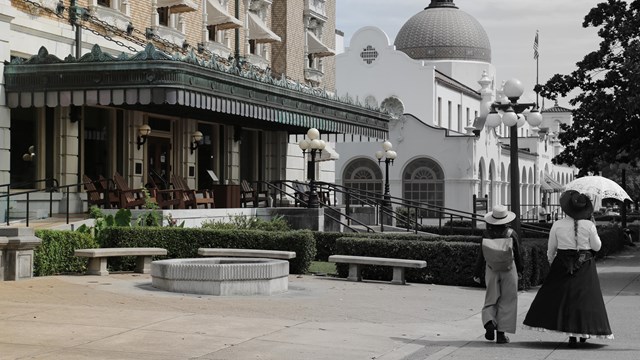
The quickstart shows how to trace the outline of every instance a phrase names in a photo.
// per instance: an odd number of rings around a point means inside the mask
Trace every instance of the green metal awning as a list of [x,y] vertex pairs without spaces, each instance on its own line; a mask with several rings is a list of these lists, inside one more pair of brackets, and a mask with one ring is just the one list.
[[564,190],[564,186],[556,181],[550,176],[547,173],[544,177],[543,181],[541,183],[541,192],[553,193],[554,192],[561,192]]
[[296,128],[303,134],[310,127],[315,127],[324,133],[339,133],[384,138],[388,137],[388,114],[345,101],[321,89],[313,88],[285,79],[274,79],[268,71],[259,71],[245,64],[239,68],[234,64],[222,64],[218,61],[203,61],[192,54],[184,58],[172,57],[156,50],[150,43],[144,51],[129,57],[124,54],[118,57],[105,53],[97,45],[77,61],[71,56],[62,60],[50,54],[42,47],[37,55],[26,61],[16,61],[6,65],[4,70],[7,105],[12,108],[96,105],[111,106],[144,106],[151,108],[155,105],[173,105],[249,118],[267,123],[281,124]]

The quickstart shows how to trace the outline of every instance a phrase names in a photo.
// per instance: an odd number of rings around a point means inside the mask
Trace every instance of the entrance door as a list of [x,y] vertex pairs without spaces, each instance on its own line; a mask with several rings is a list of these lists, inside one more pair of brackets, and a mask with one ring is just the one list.
[[[171,146],[170,139],[161,137],[149,137],[147,141],[147,169],[149,178],[153,178],[157,186],[164,189],[169,188],[169,185],[171,173],[171,165],[170,161],[171,157]],[[158,183],[159,180],[162,183]]]

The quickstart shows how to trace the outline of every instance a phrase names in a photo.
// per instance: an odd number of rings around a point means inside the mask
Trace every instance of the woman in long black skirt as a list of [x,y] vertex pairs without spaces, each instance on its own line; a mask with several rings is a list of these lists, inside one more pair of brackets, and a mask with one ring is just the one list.
[[601,249],[601,242],[594,223],[590,219],[593,212],[593,207],[588,197],[570,189],[561,195],[560,206],[568,217],[555,222],[550,231],[547,256],[551,265],[550,272],[538,292],[524,320],[524,328],[545,331],[555,331],[569,335],[569,346],[573,347],[577,346],[577,338],[584,342],[591,337],[613,339],[596,269],[594,253]]

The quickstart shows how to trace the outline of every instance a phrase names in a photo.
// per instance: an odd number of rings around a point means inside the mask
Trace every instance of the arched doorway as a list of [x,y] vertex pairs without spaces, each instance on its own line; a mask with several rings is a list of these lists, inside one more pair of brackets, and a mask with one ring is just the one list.
[[[434,160],[426,158],[420,158],[412,161],[406,166],[403,172],[402,182],[403,190],[403,198],[427,204],[438,207],[444,207],[444,173],[442,169]],[[420,215],[424,217],[434,218],[439,216],[439,211],[423,211]]]
[[[345,168],[343,175],[343,182],[344,186],[350,188],[378,194],[382,194],[383,181],[382,172],[378,164],[371,160],[366,158],[352,160]],[[349,201],[350,205],[354,205],[362,203],[357,199],[351,198]],[[346,203],[346,199],[342,199],[342,203]]]

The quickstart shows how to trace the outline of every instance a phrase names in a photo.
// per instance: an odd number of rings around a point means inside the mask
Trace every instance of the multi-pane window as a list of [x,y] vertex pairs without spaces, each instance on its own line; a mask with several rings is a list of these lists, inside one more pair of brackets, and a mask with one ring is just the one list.
[[[356,159],[347,165],[343,177],[343,183],[345,187],[355,190],[356,194],[358,191],[367,192],[363,193],[363,197],[370,196],[373,194],[382,194],[382,172],[376,163],[369,159]],[[362,204],[362,200],[355,196],[349,197],[349,204],[354,205]],[[343,197],[343,202],[346,203],[347,199]]]
[[215,25],[209,25],[207,26],[208,32],[208,40],[211,41],[216,42],[222,42],[217,39],[216,38],[217,34],[216,27]]
[[403,198],[422,203],[422,208],[429,209],[420,211],[420,217],[435,218],[440,215],[439,208],[444,206],[444,174],[442,168],[433,160],[425,158],[415,160],[408,164],[403,173]]
[[102,6],[109,7],[111,6],[111,0],[98,0],[97,3],[97,4]]
[[170,14],[169,9],[168,7],[162,7],[157,9],[157,11],[159,15],[159,24],[165,26],[169,26],[169,18]]

